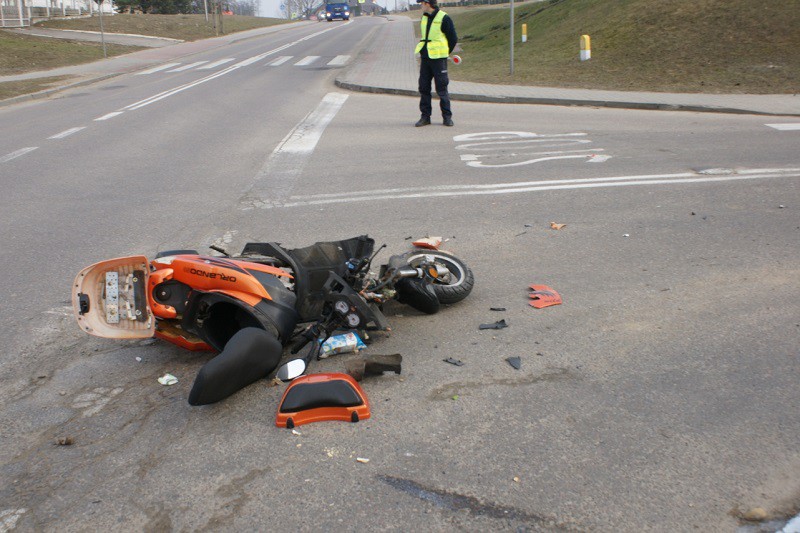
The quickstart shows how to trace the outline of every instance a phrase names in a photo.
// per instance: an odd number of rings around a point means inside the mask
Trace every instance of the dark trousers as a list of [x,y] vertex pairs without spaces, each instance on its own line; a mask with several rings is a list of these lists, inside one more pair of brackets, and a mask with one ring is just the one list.
[[440,100],[440,108],[444,119],[452,117],[449,94],[447,89],[449,82],[447,70],[447,58],[433,59],[422,57],[421,60],[419,81],[420,103],[420,111],[423,116],[430,117],[432,112],[432,104],[431,83],[432,79],[435,83],[436,92]]

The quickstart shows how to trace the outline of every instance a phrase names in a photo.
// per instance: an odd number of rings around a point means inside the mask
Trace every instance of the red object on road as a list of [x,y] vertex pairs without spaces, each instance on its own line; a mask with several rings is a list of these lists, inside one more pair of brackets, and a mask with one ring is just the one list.
[[542,308],[555,305],[558,305],[562,303],[562,299],[558,293],[547,285],[530,285],[531,292],[529,294],[531,301],[528,303],[535,308]]

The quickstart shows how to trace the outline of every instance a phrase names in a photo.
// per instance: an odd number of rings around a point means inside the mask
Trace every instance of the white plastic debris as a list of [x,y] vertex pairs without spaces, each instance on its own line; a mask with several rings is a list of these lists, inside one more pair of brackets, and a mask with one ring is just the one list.
[[142,358],[137,356],[135,359],[137,362],[141,362],[142,360]]
[[292,434],[298,436],[303,435],[300,432],[294,429],[292,429]]
[[369,463],[370,459],[366,458],[356,457],[357,462],[362,463],[364,464]]
[[158,382],[163,385],[168,386],[173,385],[178,383],[178,379],[174,376],[168,373],[163,376],[158,378]]

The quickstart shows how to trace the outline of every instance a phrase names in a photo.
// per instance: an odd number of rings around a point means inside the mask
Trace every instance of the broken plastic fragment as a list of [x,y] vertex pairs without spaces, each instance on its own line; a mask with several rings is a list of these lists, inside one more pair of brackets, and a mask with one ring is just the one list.
[[461,361],[450,357],[446,359],[443,359],[443,361],[456,366],[462,366],[465,364]]
[[508,310],[504,307],[491,307],[490,310],[493,311],[505,311]]
[[550,222],[550,228],[555,230],[559,230],[566,226],[566,224],[553,222]]
[[479,327],[480,330],[493,329],[502,329],[508,327],[508,325],[505,320],[506,319],[502,319],[492,324],[481,324]]
[[521,358],[517,356],[513,357],[510,357],[505,360],[511,365],[511,366],[517,370],[521,369]]
[[412,242],[412,245],[422,248],[433,249],[438,250],[442,242],[442,237],[427,237]]
[[528,287],[533,291],[529,293],[530,301],[530,305],[536,308],[542,308],[561,304],[562,300],[559,294],[554,290],[548,286],[544,285],[537,285],[533,284]]
[[364,464],[369,463],[370,459],[369,458],[365,458],[357,457],[356,460],[357,462],[362,463]]
[[163,385],[167,386],[176,384],[178,383],[178,379],[174,376],[168,373],[163,376],[158,378],[158,382]]
[[293,435],[298,436],[303,435],[300,432],[295,429],[292,429],[292,433]]

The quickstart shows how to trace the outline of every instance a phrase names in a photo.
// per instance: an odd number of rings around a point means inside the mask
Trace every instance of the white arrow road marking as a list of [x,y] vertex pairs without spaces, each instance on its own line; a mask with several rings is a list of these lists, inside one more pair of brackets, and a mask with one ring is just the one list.
[[219,60],[208,64],[198,68],[197,70],[209,70],[224,64],[235,60],[235,58],[227,58],[225,59]]
[[180,63],[165,63],[167,64],[160,65],[147,70],[136,73],[136,75],[147,75],[155,73],[173,67],[180,65]]
[[122,114],[124,112],[118,111],[120,112],[112,112],[102,116],[94,119],[94,121],[104,121]]
[[21,149],[1,157],[0,158],[0,163],[4,163],[12,160],[33,151],[39,147],[27,147],[22,149]]
[[192,63],[177,68],[166,71],[168,73],[176,72],[180,72],[191,69],[191,68],[196,67],[205,63],[207,63],[207,61],[199,61],[197,62]]
[[70,129],[69,129],[49,137],[47,138],[50,139],[62,139],[86,128],[84,127],[75,127]]
[[[800,167],[786,169],[739,169],[735,175],[707,176],[692,172],[669,174],[644,175],[521,182],[474,185],[452,185],[425,187],[387,189],[346,193],[340,193],[294,196],[280,206],[289,207],[389,200],[420,198],[510,194],[545,191],[643,185],[700,183],[757,179],[800,177]],[[278,205],[265,204],[258,206],[263,208],[278,207]]]
[[321,56],[308,56],[293,64],[296,66],[307,66],[311,64],[317,60]]
[[268,64],[268,66],[279,66],[285,63],[294,57],[292,56],[280,56],[273,61]]
[[776,124],[766,124],[766,126],[779,130],[786,131],[791,131],[800,130],[800,123],[780,123]]
[[348,98],[348,94],[336,93],[328,93],[314,111],[310,113],[293,128],[274,150],[265,164],[254,179],[253,185],[240,202],[242,209],[262,208],[279,205],[289,196],[307,161],[313,152],[327,126],[331,122]]

